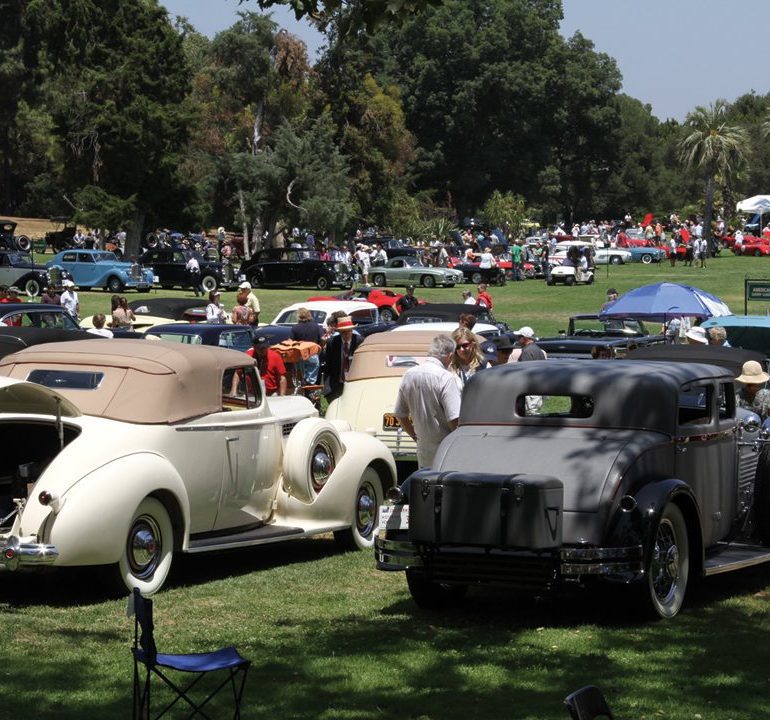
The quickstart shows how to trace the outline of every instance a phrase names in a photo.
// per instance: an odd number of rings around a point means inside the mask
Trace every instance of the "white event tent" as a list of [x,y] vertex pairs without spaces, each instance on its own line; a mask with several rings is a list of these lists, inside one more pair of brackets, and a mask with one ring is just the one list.
[[738,202],[736,208],[738,212],[753,213],[759,214],[759,223],[756,235],[760,235],[762,230],[762,216],[770,211],[770,195],[756,195]]

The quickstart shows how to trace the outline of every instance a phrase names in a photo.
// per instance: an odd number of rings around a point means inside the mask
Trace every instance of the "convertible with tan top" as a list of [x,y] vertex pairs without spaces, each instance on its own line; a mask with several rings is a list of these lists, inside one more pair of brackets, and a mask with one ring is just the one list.
[[332,532],[342,543],[360,548],[372,546],[378,506],[397,476],[392,454],[377,438],[319,418],[311,402],[298,396],[267,398],[253,361],[242,353],[217,347],[98,339],[36,346],[5,357],[0,363],[0,424],[5,445],[0,464],[0,568],[103,565],[114,566],[118,582],[150,594],[160,589],[168,576],[174,552],[195,553],[256,545]]

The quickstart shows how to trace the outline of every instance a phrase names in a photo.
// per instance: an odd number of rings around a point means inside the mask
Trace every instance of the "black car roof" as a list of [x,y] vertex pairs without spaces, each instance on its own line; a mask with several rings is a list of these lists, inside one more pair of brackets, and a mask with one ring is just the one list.
[[129,308],[133,310],[136,315],[150,315],[160,317],[166,317],[172,320],[181,320],[188,310],[205,307],[206,301],[200,298],[177,298],[163,297],[161,298],[151,298],[135,300],[129,302]]
[[34,345],[52,342],[95,339],[99,336],[84,330],[69,330],[58,328],[12,327],[0,327],[0,358],[24,348]]

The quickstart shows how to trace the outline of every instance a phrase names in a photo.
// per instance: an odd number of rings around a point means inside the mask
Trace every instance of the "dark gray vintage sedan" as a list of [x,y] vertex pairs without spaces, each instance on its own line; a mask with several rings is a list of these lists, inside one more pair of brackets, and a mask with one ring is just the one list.
[[723,360],[730,351],[713,347],[714,359],[679,361],[622,360],[614,361],[549,360],[504,365],[475,374],[464,390],[459,428],[440,445],[432,468],[412,474],[381,512],[376,551],[378,569],[405,570],[411,594],[420,606],[443,605],[471,584],[493,584],[536,594],[571,585],[587,585],[601,579],[623,582],[651,615],[668,619],[680,611],[690,577],[717,574],[770,560],[770,471],[757,416],[736,407],[735,369]]

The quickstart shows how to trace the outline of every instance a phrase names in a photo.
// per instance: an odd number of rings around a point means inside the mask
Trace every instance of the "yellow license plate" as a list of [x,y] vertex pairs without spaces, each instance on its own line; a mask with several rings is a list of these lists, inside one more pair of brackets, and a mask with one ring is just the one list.
[[395,430],[400,427],[400,423],[398,419],[394,414],[390,413],[383,413],[383,430]]

